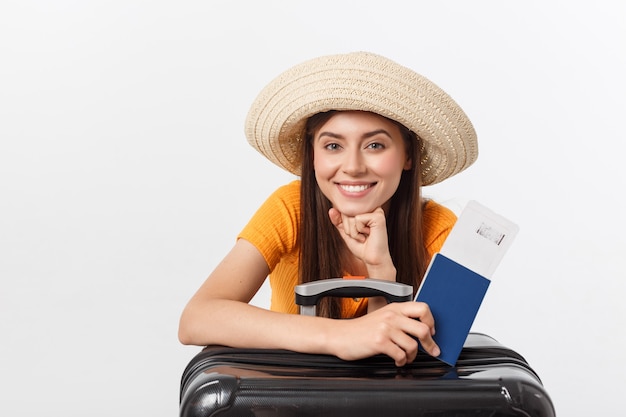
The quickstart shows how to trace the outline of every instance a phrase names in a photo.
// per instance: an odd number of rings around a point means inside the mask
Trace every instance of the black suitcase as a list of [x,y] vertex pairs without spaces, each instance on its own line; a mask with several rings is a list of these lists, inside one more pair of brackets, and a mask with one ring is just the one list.
[[[191,360],[182,376],[180,394],[180,417],[236,416],[282,416],[286,417],[383,416],[395,417],[410,416],[451,416],[494,417],[517,416],[546,417],[555,416],[554,407],[538,376],[521,355],[483,334],[470,333],[457,363],[452,367],[421,352],[413,363],[398,369],[390,358],[381,355],[358,361],[344,361],[333,356],[305,354],[282,350],[240,349],[217,346],[206,347]],[[371,295],[379,290],[370,286],[365,292]],[[353,294],[342,289],[342,295],[349,296]],[[330,294],[324,290],[322,295]]]

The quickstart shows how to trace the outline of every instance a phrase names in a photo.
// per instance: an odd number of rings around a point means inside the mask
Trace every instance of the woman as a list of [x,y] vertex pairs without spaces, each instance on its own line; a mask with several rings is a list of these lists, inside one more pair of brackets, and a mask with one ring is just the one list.
[[[416,359],[419,341],[426,352],[437,357],[440,351],[432,339],[436,326],[427,304],[415,302],[386,304],[380,299],[324,299],[316,317],[299,316],[294,301],[294,286],[301,282],[350,275],[359,275],[411,284],[416,292],[431,256],[439,250],[455,221],[455,216],[441,205],[421,199],[420,186],[442,181],[470,166],[477,157],[476,133],[466,115],[449,96],[426,78],[381,56],[362,52],[316,58],[295,66],[272,81],[257,97],[246,119],[246,135],[251,145],[273,162],[302,178],[278,189],[258,210],[229,252],[188,303],[180,319],[179,337],[182,343],[199,345],[218,344],[238,347],[281,348],[300,352],[332,354],[348,361],[384,353],[401,366]],[[271,311],[267,311],[248,304],[269,274],[272,288]]]

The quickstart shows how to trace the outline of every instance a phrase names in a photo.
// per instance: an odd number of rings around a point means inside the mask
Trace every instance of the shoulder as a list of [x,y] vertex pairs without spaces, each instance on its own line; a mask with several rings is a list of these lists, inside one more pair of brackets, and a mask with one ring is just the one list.
[[300,180],[294,180],[294,181],[279,187],[269,196],[260,209],[263,212],[270,217],[283,216],[299,219],[300,213]]
[[289,218],[299,218],[300,206],[300,180],[296,180],[279,187],[269,196],[257,211],[254,217],[258,220],[260,218],[262,222],[272,222],[272,223],[284,221]]
[[432,200],[426,200],[423,207],[423,224],[424,242],[428,252],[431,254],[439,250],[456,222],[457,218],[453,211],[446,207]]
[[443,205],[432,200],[429,199],[424,202],[423,210],[423,214],[424,222],[428,222],[450,224],[448,223],[454,224],[457,218],[453,211]]
[[271,271],[284,255],[291,252],[297,248],[300,217],[300,181],[293,181],[276,189],[257,210],[238,236],[251,242],[264,256]]

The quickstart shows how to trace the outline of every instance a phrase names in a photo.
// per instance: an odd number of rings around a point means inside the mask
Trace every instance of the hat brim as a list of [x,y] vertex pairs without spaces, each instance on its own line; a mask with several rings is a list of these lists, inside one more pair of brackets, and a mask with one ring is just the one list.
[[348,54],[319,57],[294,66],[277,77],[263,89],[252,104],[245,123],[245,134],[250,144],[273,163],[296,175],[301,175],[301,147],[306,121],[311,115],[331,110],[356,110],[373,112],[399,122],[415,133],[421,140],[421,167],[423,185],[435,184],[464,170],[476,160],[478,153],[476,133],[470,120],[457,103],[446,93],[431,81],[411,70],[379,55],[363,52],[356,52]]

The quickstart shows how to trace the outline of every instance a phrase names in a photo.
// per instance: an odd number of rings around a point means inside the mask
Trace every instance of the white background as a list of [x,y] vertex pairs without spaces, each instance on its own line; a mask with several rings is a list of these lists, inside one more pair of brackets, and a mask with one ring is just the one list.
[[[561,416],[617,415],[623,407],[626,338],[623,302],[626,288],[623,153],[626,86],[625,3],[620,1],[260,1],[48,1],[2,0],[0,12],[0,416],[64,415],[69,416],[177,416],[179,380],[185,366],[199,348],[180,346],[176,336],[179,315],[185,303],[233,243],[237,233],[269,193],[292,178],[257,154],[245,141],[242,125],[250,103],[266,82],[290,66],[318,55],[363,50],[381,53],[427,76],[454,97],[470,116],[479,135],[480,155],[475,165],[446,183],[425,189],[425,194],[441,202],[474,199],[520,224],[520,233],[497,271],[474,327],[522,353],[539,373]],[[266,288],[254,301],[267,306]]]

